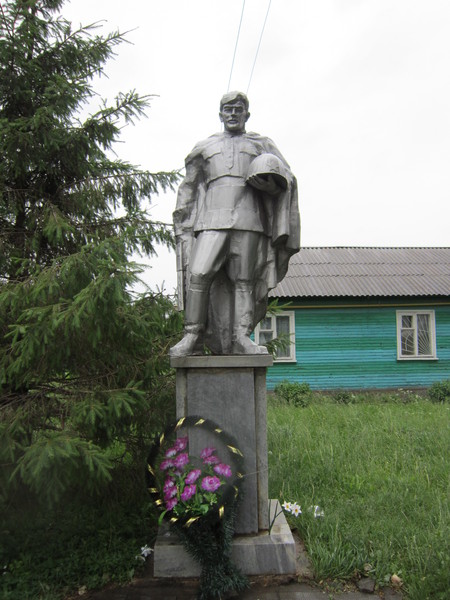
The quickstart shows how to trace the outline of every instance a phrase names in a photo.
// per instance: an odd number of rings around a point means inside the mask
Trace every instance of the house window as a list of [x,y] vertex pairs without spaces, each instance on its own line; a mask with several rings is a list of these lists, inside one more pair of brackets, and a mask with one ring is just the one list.
[[274,315],[267,315],[257,326],[255,330],[255,337],[256,341],[259,345],[263,345],[275,339],[283,339],[287,342],[282,346],[278,347],[274,359],[275,362],[284,362],[295,361],[295,313],[284,311],[280,314]]
[[397,311],[397,341],[398,359],[436,359],[435,329],[435,316],[434,311],[413,311],[403,312]]

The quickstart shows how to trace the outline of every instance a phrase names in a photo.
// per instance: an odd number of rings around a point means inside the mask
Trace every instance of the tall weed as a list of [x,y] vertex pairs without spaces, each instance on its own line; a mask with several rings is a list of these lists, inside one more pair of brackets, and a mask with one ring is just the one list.
[[275,386],[274,393],[277,399],[288,404],[295,406],[305,407],[309,405],[311,401],[312,395],[310,387],[308,383],[292,382],[286,380]]
[[429,398],[434,402],[450,402],[450,379],[443,381],[439,382],[435,382],[429,389],[428,394]]

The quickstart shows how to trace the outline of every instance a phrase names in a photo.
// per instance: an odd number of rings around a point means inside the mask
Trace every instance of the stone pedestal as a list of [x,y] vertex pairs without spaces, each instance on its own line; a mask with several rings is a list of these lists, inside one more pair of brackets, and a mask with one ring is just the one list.
[[[244,478],[242,488],[244,501],[241,506],[236,522],[235,530],[237,534],[254,534],[268,529],[267,501],[268,497],[267,432],[266,417],[266,367],[272,364],[272,358],[269,354],[248,356],[193,356],[171,359],[171,365],[176,368],[177,406],[177,418],[194,415],[213,420],[225,431],[233,436],[244,456]],[[190,451],[196,454],[204,447],[210,445],[216,446],[220,456],[224,451],[217,442],[217,437],[206,431],[199,431],[190,433]]]
[[[279,515],[269,534],[267,437],[266,402],[266,368],[272,364],[272,357],[268,355],[246,355],[240,356],[190,356],[171,359],[171,366],[176,368],[177,388],[177,417],[197,415],[215,422],[225,431],[233,436],[244,456],[243,498],[236,523],[236,534],[233,546],[233,558],[246,575],[277,574],[294,574],[296,568],[295,543],[283,514]],[[176,536],[165,528],[161,528],[155,545],[154,564],[154,574],[158,577],[197,577],[200,572],[199,566],[188,556]],[[215,436],[206,430],[200,429],[189,433],[189,451],[196,455],[205,446],[214,445],[221,457],[226,450]]]

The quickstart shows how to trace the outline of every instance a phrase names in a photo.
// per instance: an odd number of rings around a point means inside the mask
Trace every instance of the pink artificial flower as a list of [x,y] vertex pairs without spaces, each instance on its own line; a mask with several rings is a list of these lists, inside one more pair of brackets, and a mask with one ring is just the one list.
[[173,486],[164,491],[164,499],[166,502],[177,495],[177,487],[175,486]]
[[182,501],[186,501],[193,497],[194,496],[196,492],[196,486],[195,484],[193,485],[189,485],[185,487],[181,495],[181,499]]
[[168,458],[168,459],[163,460],[160,465],[160,469],[162,470],[166,470],[174,466],[174,463],[172,459]]
[[220,463],[222,464],[217,464],[214,468],[214,470],[217,474],[228,478],[231,477],[232,473],[231,468],[229,465]]
[[195,481],[199,478],[201,474],[201,470],[199,469],[195,469],[191,471],[190,471],[187,476],[186,475],[185,481],[188,485],[195,483]]
[[216,464],[220,463],[220,462],[219,458],[213,455],[211,455],[204,458],[203,461],[204,464]]
[[204,459],[207,457],[211,456],[216,450],[214,447],[207,447],[203,449],[200,454],[200,458]]
[[174,478],[168,477],[165,481],[163,488],[163,491],[166,492],[170,489],[175,487],[175,483],[173,479]]
[[187,453],[183,453],[176,456],[173,460],[173,464],[177,469],[181,469],[182,468],[189,463],[189,457]]
[[178,504],[178,499],[175,497],[166,501],[165,505],[167,510],[171,510],[175,507],[174,506]]
[[187,437],[177,438],[174,444],[174,447],[177,452],[180,452],[186,449],[188,442],[188,437],[186,436]]
[[172,458],[172,457],[176,456],[177,452],[177,450],[175,447],[171,447],[165,452],[165,456],[168,458]]
[[205,476],[202,481],[201,486],[204,490],[210,492],[214,492],[220,487],[221,483],[220,479],[218,477],[214,476]]

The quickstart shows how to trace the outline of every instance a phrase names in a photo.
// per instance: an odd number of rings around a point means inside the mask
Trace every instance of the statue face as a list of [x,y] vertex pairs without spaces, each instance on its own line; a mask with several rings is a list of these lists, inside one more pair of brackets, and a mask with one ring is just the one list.
[[231,133],[243,133],[245,130],[245,124],[251,114],[247,111],[243,102],[239,100],[238,101],[224,104],[219,114],[220,118],[224,125],[225,130]]

